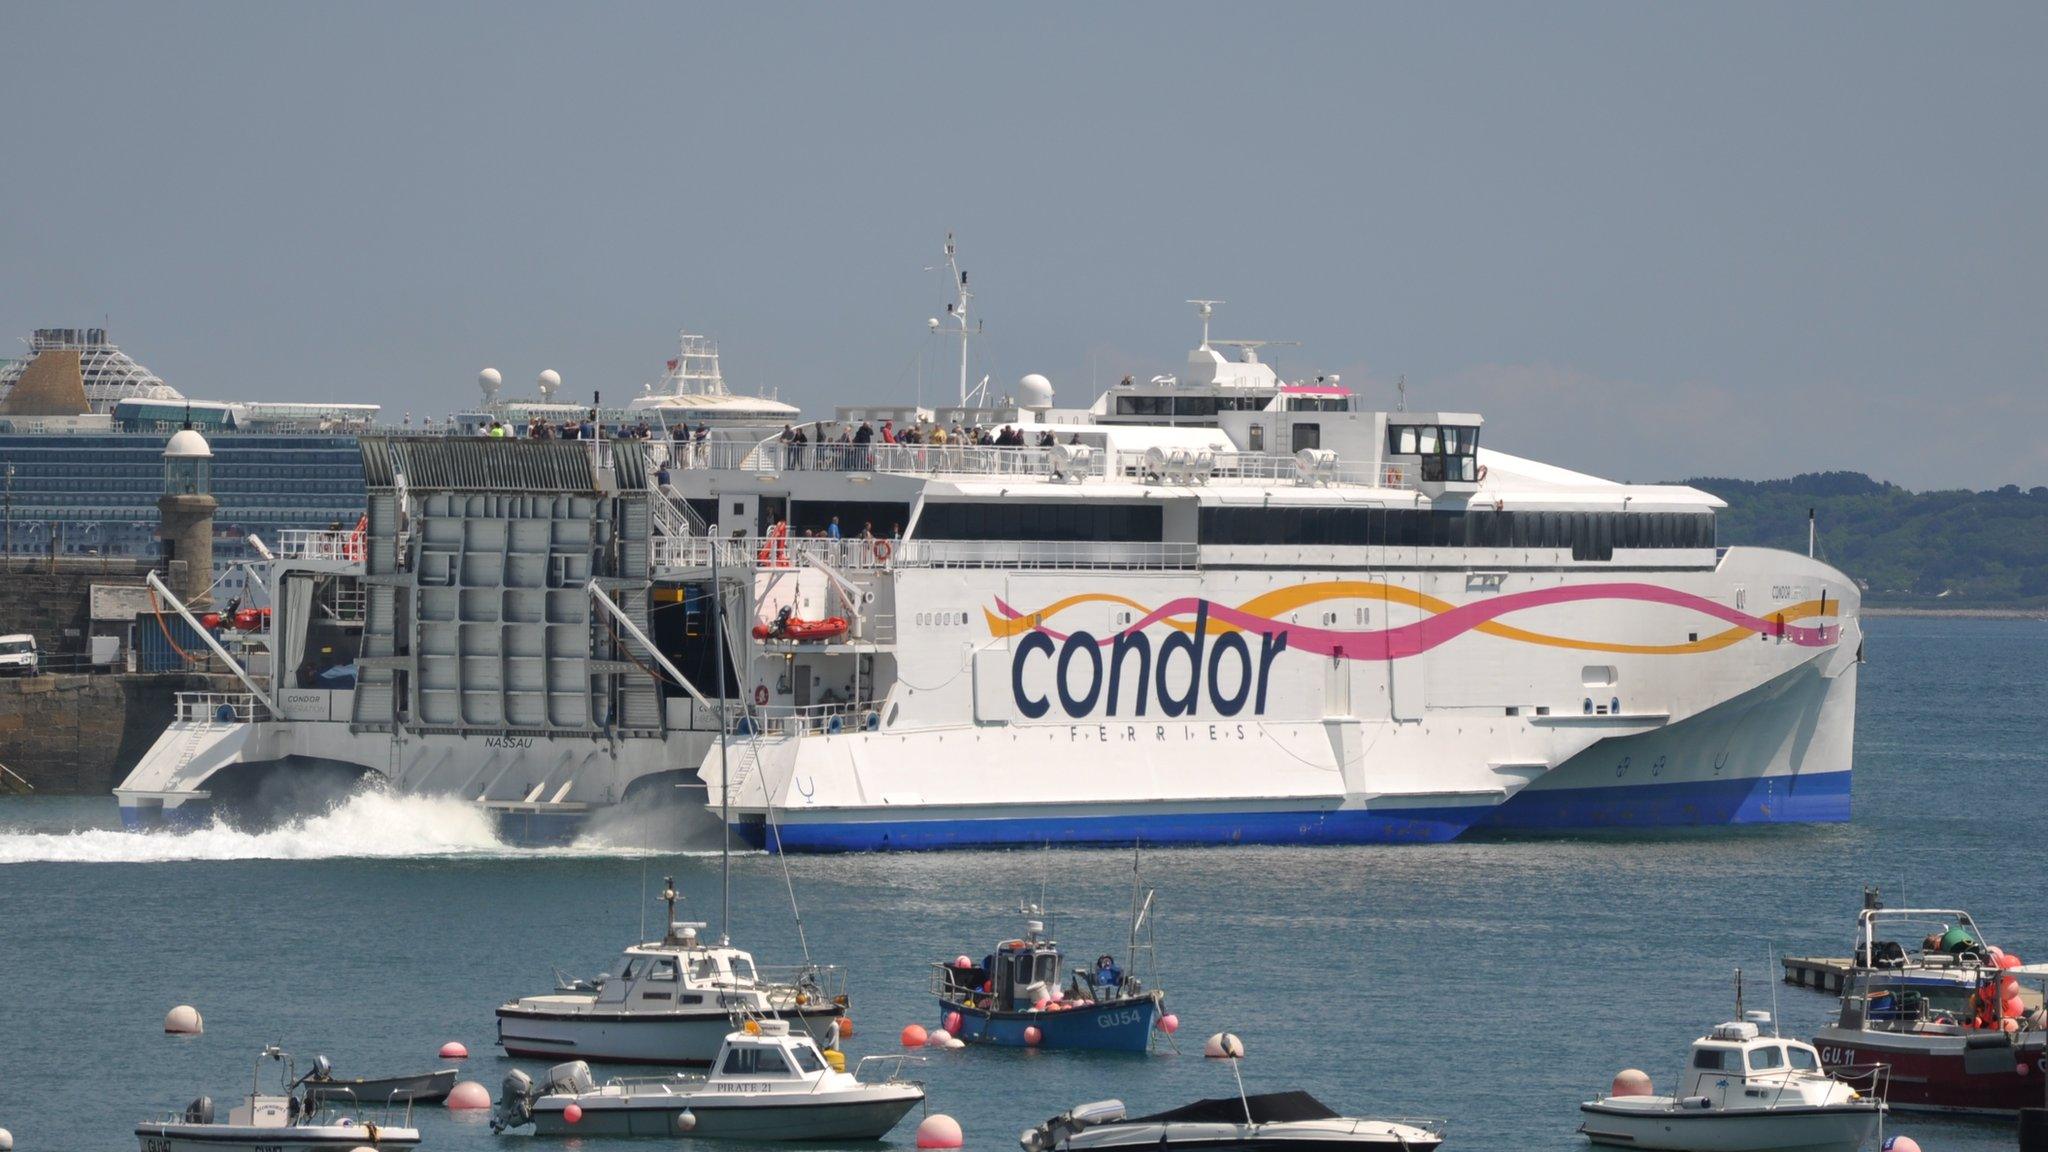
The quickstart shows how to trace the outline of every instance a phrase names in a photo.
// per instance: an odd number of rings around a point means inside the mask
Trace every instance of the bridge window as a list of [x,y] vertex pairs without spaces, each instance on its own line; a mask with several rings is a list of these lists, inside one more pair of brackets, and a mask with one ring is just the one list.
[[1162,508],[1156,504],[1100,504],[1075,501],[1052,503],[1007,502],[1003,503],[927,503],[917,527],[917,537],[928,540],[1007,540],[1131,542],[1159,542],[1163,535]]

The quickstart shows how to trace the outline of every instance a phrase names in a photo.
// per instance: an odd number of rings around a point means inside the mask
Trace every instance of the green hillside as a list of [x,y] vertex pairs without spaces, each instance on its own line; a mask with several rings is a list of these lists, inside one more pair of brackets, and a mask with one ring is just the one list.
[[1723,498],[1729,505],[1718,521],[1718,543],[1768,546],[1804,552],[1809,507],[1818,517],[1820,555],[1863,584],[1867,604],[1970,608],[2048,605],[2048,486],[2024,491],[2012,485],[1993,491],[1912,491],[1853,472],[1829,472],[1761,482],[1709,477],[1682,481]]

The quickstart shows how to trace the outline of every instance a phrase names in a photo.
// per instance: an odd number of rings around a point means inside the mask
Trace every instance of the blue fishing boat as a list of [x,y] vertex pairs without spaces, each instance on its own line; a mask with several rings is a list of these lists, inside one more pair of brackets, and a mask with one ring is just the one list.
[[[1039,908],[1027,905],[1025,936],[1001,942],[978,965],[967,956],[933,964],[933,990],[939,1001],[941,1025],[963,1042],[1018,1047],[1146,1052],[1163,1017],[1163,991],[1147,987],[1108,955],[1100,956],[1093,965],[1065,970],[1063,949],[1047,935]],[[1138,924],[1150,904],[1149,893],[1132,929],[1135,946]]]

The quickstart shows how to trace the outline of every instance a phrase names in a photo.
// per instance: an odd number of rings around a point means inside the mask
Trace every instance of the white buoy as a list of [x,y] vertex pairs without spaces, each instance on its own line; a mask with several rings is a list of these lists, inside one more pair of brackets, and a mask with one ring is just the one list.
[[189,1035],[198,1035],[203,1033],[203,1020],[197,1009],[189,1005],[178,1005],[169,1011],[164,1020],[164,1030],[166,1034]]
[[967,1046],[964,1040],[955,1037],[948,1040],[945,1046],[948,1049],[963,1049]]
[[685,1109],[674,1117],[674,1126],[679,1133],[688,1133],[696,1127],[697,1119],[692,1111]]
[[0,1128],[0,1152],[12,1152],[14,1145],[13,1138],[11,1132],[3,1128]]
[[960,1124],[947,1114],[932,1114],[922,1121],[917,1128],[915,1142],[918,1149],[958,1149],[964,1146],[964,1135]]
[[954,1037],[944,1028],[932,1029],[927,1035],[927,1046],[935,1048],[945,1048]]
[[483,1084],[473,1081],[463,1081],[454,1086],[446,1100],[445,1107],[451,1110],[470,1110],[489,1109],[492,1105],[488,1089]]
[[1205,1044],[1204,1055],[1209,1058],[1227,1058],[1236,1059],[1243,1058],[1245,1051],[1241,1040],[1232,1033],[1217,1033],[1208,1038]]

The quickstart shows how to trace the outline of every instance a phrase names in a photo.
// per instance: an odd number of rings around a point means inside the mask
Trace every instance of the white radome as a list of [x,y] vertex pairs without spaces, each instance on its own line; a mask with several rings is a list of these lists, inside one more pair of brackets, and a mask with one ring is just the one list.
[[186,428],[174,433],[167,442],[163,455],[167,458],[183,458],[188,459],[211,458],[213,454],[206,439],[196,430]]
[[1053,403],[1054,391],[1051,381],[1044,374],[1032,373],[1022,377],[1019,386],[1019,399],[1020,407],[1030,410],[1039,411],[1050,409]]
[[501,388],[503,381],[502,375],[496,368],[486,367],[478,375],[477,382],[480,389],[488,396],[494,395]]
[[540,373],[538,379],[538,386],[543,396],[550,396],[559,388],[562,382],[562,377],[558,371],[548,368]]

